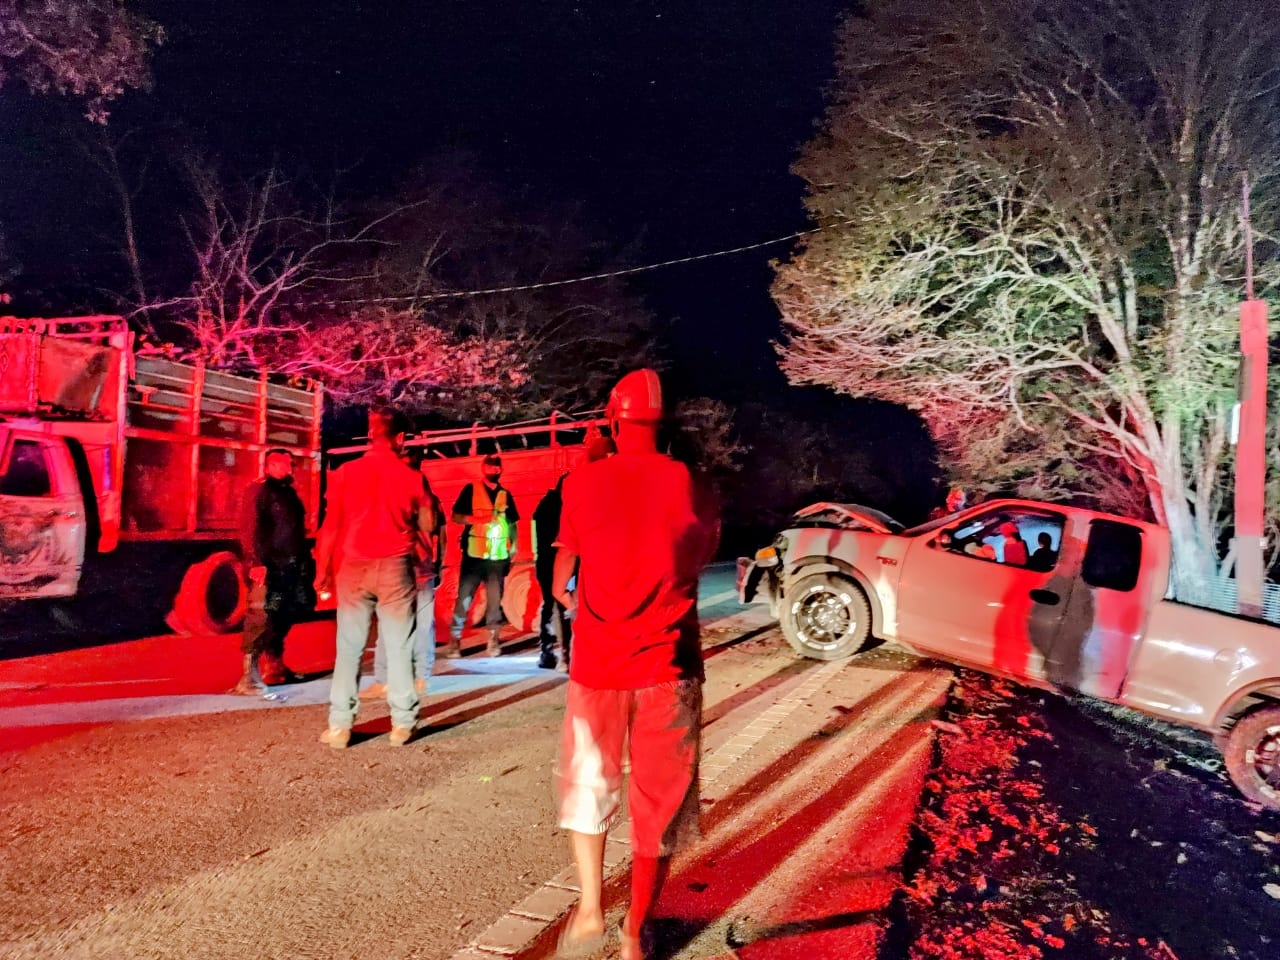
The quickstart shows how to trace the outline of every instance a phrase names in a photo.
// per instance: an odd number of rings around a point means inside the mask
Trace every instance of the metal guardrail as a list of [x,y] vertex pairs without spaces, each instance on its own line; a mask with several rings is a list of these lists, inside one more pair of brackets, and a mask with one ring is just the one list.
[[[1189,590],[1179,592],[1174,598],[1177,602],[1231,614],[1237,613],[1238,591],[1238,583],[1235,578],[1217,577],[1202,581]],[[1265,621],[1280,625],[1280,584],[1268,581],[1263,584],[1263,607],[1261,617]]]

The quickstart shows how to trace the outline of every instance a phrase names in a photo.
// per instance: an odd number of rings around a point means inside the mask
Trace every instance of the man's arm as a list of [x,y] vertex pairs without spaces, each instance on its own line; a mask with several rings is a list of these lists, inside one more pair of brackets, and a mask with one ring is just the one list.
[[454,523],[464,526],[473,526],[487,522],[488,518],[478,517],[472,514],[473,505],[472,486],[469,482],[462,490],[454,504],[451,518]]
[[254,573],[264,574],[263,567],[264,539],[261,528],[260,498],[264,490],[263,484],[255,483],[248,488],[243,499],[240,520],[240,535],[245,575],[249,579],[254,579]]
[[505,514],[509,533],[508,542],[508,552],[511,557],[515,557],[518,534],[518,523],[519,517],[514,498],[508,490],[507,495],[508,502]]
[[342,538],[342,532],[345,521],[342,490],[344,485],[341,469],[331,473],[329,477],[329,488],[326,500],[325,521],[317,537],[316,556],[316,589],[322,592],[330,588],[334,574],[333,562],[336,549]]
[[434,496],[426,489],[424,485],[416,517],[418,539],[426,548],[424,552],[427,556],[431,555],[432,540],[438,525],[437,509]]
[[568,583],[573,577],[577,568],[579,557],[577,553],[565,546],[561,546],[557,549],[553,573],[552,594],[554,599],[563,605],[569,613],[575,612],[577,606],[576,597],[567,591]]

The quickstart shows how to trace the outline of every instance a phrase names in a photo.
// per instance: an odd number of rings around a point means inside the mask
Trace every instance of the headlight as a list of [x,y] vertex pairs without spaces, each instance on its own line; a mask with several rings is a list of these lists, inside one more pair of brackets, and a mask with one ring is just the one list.
[[761,549],[756,552],[754,559],[757,566],[762,567],[771,567],[776,566],[779,562],[779,554],[777,550],[774,546],[769,546]]

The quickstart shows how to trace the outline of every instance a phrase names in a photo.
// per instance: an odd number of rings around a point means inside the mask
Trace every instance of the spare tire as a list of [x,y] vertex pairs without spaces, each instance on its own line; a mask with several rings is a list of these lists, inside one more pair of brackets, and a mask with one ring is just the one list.
[[508,622],[522,632],[533,632],[537,626],[542,600],[541,590],[536,580],[534,565],[526,563],[513,567],[505,581],[502,602],[502,610]]
[[167,622],[175,632],[191,634],[220,634],[232,632],[242,623],[247,607],[247,591],[242,576],[242,563],[236,555],[227,551],[221,551],[190,567],[185,573],[174,603],[174,609]]

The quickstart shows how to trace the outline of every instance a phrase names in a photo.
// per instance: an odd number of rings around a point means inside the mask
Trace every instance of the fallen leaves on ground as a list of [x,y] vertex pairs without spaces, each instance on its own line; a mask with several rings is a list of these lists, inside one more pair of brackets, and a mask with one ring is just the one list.
[[1020,761],[1019,750],[1033,740],[1050,736],[1041,717],[1019,711],[1011,685],[1001,680],[962,670],[953,694],[949,721],[938,723],[940,761],[926,784],[925,800],[916,827],[927,853],[905,889],[911,938],[910,960],[1040,960],[1047,957],[1105,957],[1109,960],[1169,960],[1168,947],[1114,929],[1106,912],[1082,901],[1079,893],[1055,865],[1064,844],[1094,845],[1098,831],[1087,822],[1068,823],[1045,797],[1034,765]]

